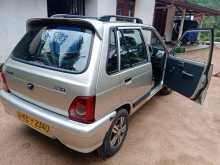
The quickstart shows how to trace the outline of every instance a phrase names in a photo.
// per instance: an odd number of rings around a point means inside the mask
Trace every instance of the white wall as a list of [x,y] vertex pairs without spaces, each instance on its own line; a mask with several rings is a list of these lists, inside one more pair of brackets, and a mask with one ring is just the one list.
[[98,6],[97,3],[98,5],[98,0],[85,0],[85,15],[88,16],[97,17],[98,12],[97,11]]
[[[117,4],[117,0],[85,0],[85,7],[86,5],[85,12],[86,16],[90,16],[99,17],[105,15],[115,15],[116,13]],[[142,18],[145,24],[153,25],[154,12],[155,4],[155,0],[136,0],[135,11],[135,17],[137,17]]]
[[98,0],[98,15],[99,17],[105,15],[116,15],[116,10],[117,4],[116,0]]
[[142,19],[145,24],[152,25],[153,23],[154,14],[155,4],[155,0],[136,0],[135,11],[135,17],[138,17]]
[[90,16],[99,17],[105,15],[115,15],[116,13],[116,8],[117,4],[116,0],[85,0],[85,14],[86,16]]
[[25,24],[27,19],[33,17],[47,17],[47,0],[0,0],[0,18],[1,22],[0,31],[0,62],[4,61],[8,56],[19,40],[23,35],[25,32],[26,28],[26,24]]

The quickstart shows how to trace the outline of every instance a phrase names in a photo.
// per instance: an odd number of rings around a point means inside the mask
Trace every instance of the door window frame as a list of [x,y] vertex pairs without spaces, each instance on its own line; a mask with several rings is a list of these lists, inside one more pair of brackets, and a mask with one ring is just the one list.
[[[167,59],[170,54],[169,50],[168,50],[166,45],[164,41],[158,31],[152,26],[143,26],[141,27],[142,31],[147,30],[148,30],[154,34],[160,42],[165,52],[165,57],[164,62],[163,73],[161,81],[162,85],[164,82],[165,74],[167,63]],[[149,47],[145,38],[145,44],[147,45],[148,49],[149,52]],[[151,63],[151,60],[150,61]]]
[[187,61],[191,61],[195,63],[198,63],[203,64],[203,62],[192,60],[194,59],[186,59],[182,58],[179,56],[175,56],[175,48],[179,45],[181,45],[181,42],[185,35],[190,32],[196,32],[200,33],[201,32],[205,32],[210,33],[210,44],[211,42],[210,46],[209,55],[206,65],[206,67],[204,69],[204,73],[207,73],[208,72],[210,67],[211,67],[211,63],[213,55],[214,47],[214,30],[209,28],[203,28],[199,29],[200,28],[196,29],[189,30],[183,33],[183,34],[179,40],[178,41],[174,48],[172,49],[170,54],[176,57],[177,58],[182,59]]
[[[115,29],[117,29],[116,33],[117,39],[118,54],[119,58],[119,63],[118,61],[119,67],[119,72],[120,72],[132,69],[133,68],[140,67],[138,66],[144,65],[150,63],[150,56],[147,45],[146,44],[143,33],[142,28],[141,26],[119,26]],[[121,67],[121,58],[120,49],[121,45],[120,47],[120,42],[119,33],[123,33],[119,31],[121,30],[125,30],[124,29],[138,30],[140,31],[140,35],[145,47],[147,55],[147,60],[142,63],[140,63],[131,67],[127,68],[122,70]]]
[[[166,66],[167,58],[170,54],[169,50],[167,48],[165,43],[159,33],[154,27],[145,25],[140,25],[142,26],[114,26],[110,27],[108,31],[110,32],[113,29],[115,29],[116,41],[117,46],[118,64],[118,72],[117,72],[113,74],[109,74],[111,75],[116,75],[121,73],[122,71],[120,65],[121,67],[121,56],[119,51],[120,49],[120,45],[118,31],[121,29],[139,29],[143,38],[144,43],[147,50],[148,61],[145,63],[123,70],[124,71],[128,70],[132,68],[138,67],[145,64],[151,63],[151,59],[149,51],[149,47],[147,43],[145,38],[144,37],[143,30],[148,30],[155,34],[155,35],[159,40],[165,51],[165,61],[164,63],[162,83],[163,83],[164,79]],[[107,67],[108,59],[109,53],[108,55],[107,53],[106,64],[106,73],[109,75],[108,73],[107,72]],[[108,45],[110,40],[110,33],[108,36]],[[109,50],[109,45],[108,46],[107,50]],[[108,53],[108,51],[106,52]]]

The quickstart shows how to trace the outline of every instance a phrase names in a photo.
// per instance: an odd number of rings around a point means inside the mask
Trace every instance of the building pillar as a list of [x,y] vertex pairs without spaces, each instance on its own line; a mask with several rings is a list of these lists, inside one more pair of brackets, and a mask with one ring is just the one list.
[[145,24],[152,25],[153,23],[154,14],[155,4],[155,0],[136,0],[135,7],[135,12],[134,16],[142,19],[144,23]]
[[178,39],[180,39],[182,37],[184,25],[186,13],[186,9],[183,9],[182,12],[181,24],[179,30],[179,34]]
[[171,42],[172,40],[172,35],[173,29],[174,19],[176,12],[176,7],[174,5],[170,5],[168,8],[167,15],[166,23],[165,32],[165,38],[166,42]]

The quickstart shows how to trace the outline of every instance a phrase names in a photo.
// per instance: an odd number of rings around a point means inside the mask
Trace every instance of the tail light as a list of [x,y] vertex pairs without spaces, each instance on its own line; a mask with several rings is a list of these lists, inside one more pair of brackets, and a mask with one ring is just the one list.
[[84,123],[89,124],[93,122],[94,122],[95,118],[94,119],[95,111],[95,103],[96,97],[94,96],[79,96],[74,99],[69,108],[69,117],[71,120],[78,121]]
[[3,72],[1,72],[1,77],[2,85],[2,89],[7,92],[11,92],[10,91],[7,84],[5,76]]

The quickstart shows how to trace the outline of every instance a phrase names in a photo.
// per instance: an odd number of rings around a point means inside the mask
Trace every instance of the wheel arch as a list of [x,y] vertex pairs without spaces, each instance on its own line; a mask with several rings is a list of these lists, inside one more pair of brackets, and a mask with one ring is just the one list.
[[116,109],[116,112],[118,112],[122,109],[128,110],[127,111],[129,115],[131,112],[132,106],[128,103],[125,104]]

